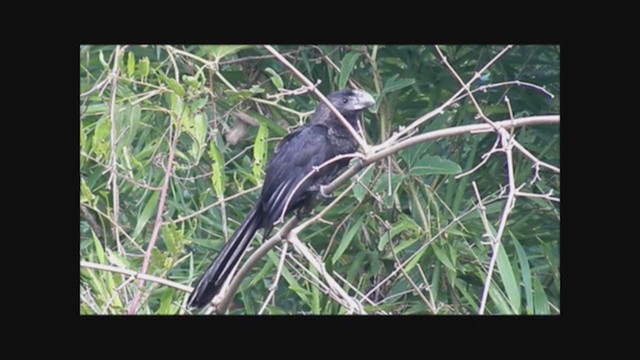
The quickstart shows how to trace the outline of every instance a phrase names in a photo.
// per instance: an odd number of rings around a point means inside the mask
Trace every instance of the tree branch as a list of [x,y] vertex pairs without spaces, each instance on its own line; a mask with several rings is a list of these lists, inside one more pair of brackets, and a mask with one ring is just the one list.
[[[162,223],[162,218],[164,211],[164,207],[170,180],[173,166],[175,151],[180,132],[184,110],[182,114],[176,114],[178,117],[175,128],[171,145],[169,149],[169,154],[163,183],[160,195],[155,222],[149,243],[144,255],[143,263],[140,272],[144,275],[148,268],[151,257],[151,253],[155,245]],[[134,314],[136,310],[141,294],[143,282],[139,280],[137,290],[131,303],[128,310],[128,314]],[[171,127],[173,123],[173,120],[169,126]]]

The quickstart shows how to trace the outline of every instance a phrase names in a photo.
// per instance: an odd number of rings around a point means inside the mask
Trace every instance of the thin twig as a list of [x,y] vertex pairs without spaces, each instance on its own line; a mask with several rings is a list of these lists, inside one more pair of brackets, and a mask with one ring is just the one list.
[[472,186],[477,199],[478,203],[477,207],[479,211],[481,220],[485,229],[485,235],[491,239],[493,238],[493,233],[489,222],[486,213],[486,208],[483,202],[478,189],[475,181],[472,181]]
[[523,146],[518,142],[514,140],[514,147],[520,151],[523,155],[533,161],[535,167],[535,165],[544,167],[557,173],[560,173],[560,168],[557,167],[544,162],[540,160],[532,154]]
[[416,264],[416,266],[423,280],[425,285],[424,284],[425,289],[429,294],[430,301],[431,307],[433,310],[433,314],[437,314],[439,309],[438,308],[435,303],[435,298],[434,300],[432,289],[431,291],[431,286],[428,281],[424,272],[421,265],[420,264]]
[[108,265],[99,264],[81,260],[80,265],[81,267],[122,274],[127,275],[139,280],[152,282],[160,284],[167,286],[189,293],[193,291],[193,287],[188,286],[162,278],[138,272],[131,270]]
[[304,256],[309,262],[324,278],[331,291],[336,293],[339,297],[337,300],[347,309],[348,313],[367,314],[361,304],[356,301],[344,291],[340,285],[329,275],[323,263],[319,261],[303,243],[301,243],[297,235],[296,229],[293,229],[289,234],[288,239],[292,244],[298,253]]
[[[113,215],[114,221],[118,224],[120,203],[119,202],[119,190],[117,182],[117,175],[115,171],[117,167],[116,150],[116,141],[117,135],[115,115],[115,106],[117,90],[119,57],[124,48],[122,48],[118,45],[115,50],[115,57],[113,71],[111,76],[112,80],[111,86],[112,88],[109,104],[111,125],[110,136],[110,143],[111,141],[109,168],[111,170],[107,188],[112,187]],[[124,248],[121,243],[118,229],[114,228],[114,236],[117,246],[118,251],[120,254],[124,254]]]
[[[514,81],[508,81],[483,85],[471,91],[471,93],[484,92],[490,89],[494,88],[507,86],[512,85],[518,86],[529,87],[536,89],[542,92],[551,98],[555,97],[553,94],[544,88],[535,84],[521,81],[519,79]],[[453,101],[456,102],[468,96],[468,93],[462,94]]]
[[288,246],[288,242],[285,241],[282,250],[280,259],[274,279],[270,287],[270,291],[258,313],[260,315],[262,315],[267,305],[273,297],[277,289],[283,266],[284,266],[284,261],[287,254]]
[[476,171],[489,160],[490,156],[494,153],[501,152],[497,148],[500,142],[500,140],[499,136],[496,136],[496,139],[491,149],[486,153],[481,156],[481,161],[475,166],[471,169],[465,172],[459,174],[454,177],[454,179],[459,179],[463,177],[467,176],[475,172]]
[[551,197],[551,192],[547,194],[540,194],[532,193],[517,191],[515,196],[525,197],[536,198],[540,198],[556,202],[560,202],[560,199],[556,197]]
[[85,218],[95,234],[98,238],[102,238],[102,232],[100,227],[95,219],[96,218],[92,215],[84,204],[80,203],[80,209]]
[[502,236],[505,228],[508,217],[515,203],[515,198],[516,190],[514,180],[515,180],[512,153],[512,146],[509,140],[511,138],[507,132],[503,129],[501,129],[502,141],[502,145],[505,150],[507,161],[508,172],[509,190],[508,196],[504,206],[497,232],[492,242],[492,255],[486,277],[480,305],[479,314],[484,314],[485,308],[494,268],[496,263]]
[[[182,122],[182,118],[184,114],[184,109],[182,114],[176,114],[178,117],[175,128],[167,162],[165,174],[160,196],[155,222],[149,243],[144,255],[143,263],[140,272],[145,275],[149,265],[151,257],[151,253],[154,248],[160,229],[163,223],[162,218],[164,211],[164,207],[166,199],[173,166],[175,151],[180,133],[180,129]],[[134,314],[141,295],[143,282],[138,282],[138,287],[128,310],[128,314]],[[169,125],[170,129],[173,125],[173,120]]]

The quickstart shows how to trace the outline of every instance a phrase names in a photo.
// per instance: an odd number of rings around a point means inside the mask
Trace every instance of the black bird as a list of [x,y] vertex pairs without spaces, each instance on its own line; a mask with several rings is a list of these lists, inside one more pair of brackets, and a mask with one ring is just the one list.
[[[273,228],[273,224],[281,217],[283,209],[286,215],[297,209],[301,212],[310,211],[321,186],[327,184],[337,177],[341,169],[348,165],[350,159],[341,159],[320,169],[295,190],[300,181],[316,167],[338,155],[352,153],[357,150],[358,144],[347,129],[327,106],[321,102],[316,109],[310,122],[289,134],[277,145],[273,155],[266,165],[266,176],[260,197],[230,240],[226,242],[218,256],[198,281],[188,300],[189,306],[199,308],[206,306],[221,289],[226,280],[237,264],[258,229],[264,228],[264,238],[267,239]],[[359,114],[366,108],[374,104],[374,100],[366,91],[346,89],[330,94],[327,98],[347,120],[354,129],[358,129],[357,122]]]

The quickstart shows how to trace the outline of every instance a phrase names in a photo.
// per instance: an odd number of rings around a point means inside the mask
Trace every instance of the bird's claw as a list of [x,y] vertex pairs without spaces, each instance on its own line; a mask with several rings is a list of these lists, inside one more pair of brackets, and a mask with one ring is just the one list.
[[335,197],[330,194],[327,194],[326,190],[325,192],[325,185],[321,185],[319,190],[318,193],[319,194],[318,198],[322,200],[324,200],[324,202],[328,202],[332,201]]

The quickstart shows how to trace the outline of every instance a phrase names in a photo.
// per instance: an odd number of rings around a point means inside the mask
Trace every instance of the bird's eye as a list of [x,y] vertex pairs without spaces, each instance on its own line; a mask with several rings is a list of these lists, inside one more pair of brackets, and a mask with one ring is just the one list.
[[346,97],[342,99],[342,102],[345,104],[349,102],[347,101],[349,101],[347,97]]

